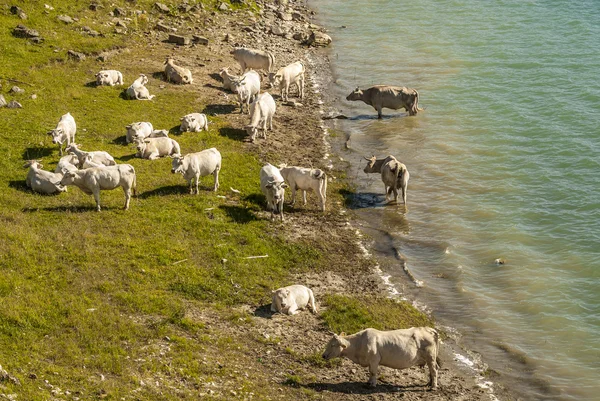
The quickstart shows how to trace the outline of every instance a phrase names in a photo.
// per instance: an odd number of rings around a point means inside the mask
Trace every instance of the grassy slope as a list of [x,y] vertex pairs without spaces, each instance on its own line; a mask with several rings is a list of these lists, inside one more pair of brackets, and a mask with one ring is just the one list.
[[[215,307],[227,316],[225,306],[268,303],[270,289],[289,284],[290,274],[327,268],[329,261],[321,252],[305,242],[286,242],[278,232],[281,228],[256,215],[263,207],[257,180],[261,162],[238,141],[227,136],[227,119],[211,116],[209,133],[174,135],[185,153],[217,146],[224,159],[219,193],[209,192],[213,177],[204,177],[200,195],[191,197],[181,176],[170,174],[170,160],[147,161],[131,157],[136,150],[121,143],[126,124],[136,121],[151,121],[157,129],[173,129],[182,115],[204,109],[205,105],[192,89],[167,85],[153,102],[124,101],[119,96],[123,88],[85,85],[102,66],[92,58],[79,62],[65,60],[67,49],[89,52],[125,45],[133,49],[115,65],[128,79],[142,71],[130,61],[149,56],[142,37],[136,35],[136,21],[129,23],[134,35],[116,35],[99,15],[89,10],[87,1],[54,1],[55,10],[45,14],[42,1],[20,4],[30,18],[22,22],[5,8],[0,8],[0,78],[6,100],[17,99],[25,108],[17,110],[0,109],[0,139],[5,145],[0,167],[0,283],[0,364],[21,380],[21,385],[0,382],[0,392],[17,393],[22,400],[45,400],[52,389],[27,376],[46,378],[61,390],[70,389],[84,399],[129,397],[135,389],[137,399],[186,399],[195,395],[197,383],[209,381],[212,377],[232,373],[227,367],[217,369],[202,364],[198,355],[210,355],[209,348],[222,360],[243,361],[244,343],[215,332],[189,315],[190,304],[197,308]],[[71,112],[78,124],[77,141],[86,150],[106,150],[120,162],[130,163],[136,168],[139,196],[133,199],[129,212],[122,211],[123,193],[119,190],[101,193],[103,212],[95,213],[93,198],[74,187],[59,196],[42,196],[25,189],[24,159],[40,158],[46,169],[54,169],[59,153],[46,134],[65,112]],[[27,40],[14,38],[9,32],[18,22],[38,30],[46,40],[43,45],[31,45]],[[140,379],[149,374],[177,381],[181,385],[170,393],[159,386],[140,386]],[[258,395],[272,391],[261,378],[250,378],[241,387]],[[6,78],[27,82],[25,94],[13,96],[6,91],[13,85]],[[76,31],[85,24],[107,36],[93,39]],[[71,26],[55,20],[59,13],[82,19]],[[151,10],[152,1],[138,1],[134,8]],[[158,357],[166,346],[170,353],[169,363]],[[270,258],[246,260],[245,257],[268,254]],[[150,93],[157,93],[159,82],[149,84]],[[229,191],[229,186],[242,191],[239,196]],[[111,2],[101,2],[109,11]],[[115,4],[130,7],[125,1]]]

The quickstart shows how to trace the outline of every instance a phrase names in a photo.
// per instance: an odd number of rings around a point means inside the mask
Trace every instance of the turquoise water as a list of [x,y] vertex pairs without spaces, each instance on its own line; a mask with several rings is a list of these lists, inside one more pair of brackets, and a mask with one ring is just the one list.
[[[349,151],[342,156],[350,161],[360,194],[356,212],[385,236],[373,235],[376,249],[395,248],[405,257],[412,273],[424,283],[423,288],[406,290],[424,298],[442,324],[459,329],[462,344],[482,354],[484,360],[524,399],[600,400],[600,4],[596,1],[397,1],[326,0],[312,3],[335,42],[331,54],[336,80],[332,88],[339,100],[337,107],[353,119],[337,123],[349,137]],[[410,118],[403,112],[384,109],[384,120],[375,120],[375,110],[361,102],[347,102],[344,97],[357,86],[366,87],[376,84],[389,84],[417,88],[424,112]],[[393,154],[407,165],[411,174],[407,208],[384,205],[383,186],[377,176],[364,174],[362,156]],[[495,265],[496,257],[506,259],[505,265]]]

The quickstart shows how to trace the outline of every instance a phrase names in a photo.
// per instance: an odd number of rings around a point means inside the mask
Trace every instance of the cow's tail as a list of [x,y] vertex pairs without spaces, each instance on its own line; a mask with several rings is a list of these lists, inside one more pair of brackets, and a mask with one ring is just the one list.
[[271,52],[267,52],[267,53],[269,60],[268,72],[270,73],[275,65],[275,60],[273,55]]
[[208,131],[208,119],[205,115],[205,123],[203,129],[207,131]]
[[418,106],[419,96],[419,94],[417,90],[415,90],[415,100],[412,108],[411,109],[410,115],[415,115],[419,112],[417,111],[422,111],[425,109]]
[[438,365],[438,369],[442,367],[442,362],[440,358],[439,359],[440,345],[440,340],[438,331],[436,329],[430,328],[432,334],[433,334],[435,345],[436,350],[435,354],[435,358],[436,364]]

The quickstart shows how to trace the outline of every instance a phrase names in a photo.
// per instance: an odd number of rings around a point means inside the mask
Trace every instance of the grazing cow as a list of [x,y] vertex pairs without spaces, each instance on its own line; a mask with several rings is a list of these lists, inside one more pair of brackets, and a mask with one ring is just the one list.
[[319,199],[321,210],[325,211],[326,194],[327,184],[327,176],[322,170],[292,166],[289,167],[284,164],[280,166],[280,171],[282,176],[289,185],[291,189],[291,204],[295,205],[295,198],[297,189],[302,190],[304,205],[306,205],[306,195],[307,191],[314,191]]
[[256,71],[250,70],[242,75],[239,79],[232,81],[233,90],[238,94],[238,99],[240,103],[240,114],[243,113],[243,107],[245,103],[249,111],[249,105],[251,101],[254,101],[260,92],[260,77]]
[[95,76],[96,78],[96,82],[97,86],[106,85],[110,86],[119,85],[123,85],[123,78],[122,73],[116,70],[103,70],[98,72]]
[[242,48],[234,48],[230,53],[240,65],[243,73],[249,68],[267,71],[267,73],[271,71],[275,62],[272,53],[254,49]]
[[395,157],[390,155],[384,159],[377,159],[374,155],[370,158],[365,158],[368,162],[363,171],[366,173],[380,173],[385,188],[386,196],[386,201],[389,200],[389,195],[393,192],[396,203],[398,199],[398,189],[402,190],[401,191],[404,204],[406,205],[407,195],[407,187],[410,175],[405,165],[397,160]]
[[198,187],[200,176],[205,176],[213,174],[214,178],[214,185],[213,190],[216,191],[219,187],[218,175],[221,168],[221,153],[215,148],[210,148],[200,152],[187,154],[183,156],[179,155],[173,156],[172,167],[171,173],[180,173],[189,182],[190,190],[190,194],[194,194],[193,185],[195,179],[195,194],[199,194]]
[[165,74],[167,81],[169,81],[178,84],[192,84],[193,80],[191,72],[189,69],[175,65],[174,63],[174,59],[168,56],[165,62]]
[[66,147],[75,141],[76,125],[74,118],[68,113],[61,117],[55,129],[48,132],[48,135],[52,135],[52,142],[59,145],[59,152],[62,157],[63,154],[63,145],[66,141]]
[[262,131],[262,137],[266,139],[267,126],[271,131],[273,130],[272,119],[276,111],[276,105],[272,96],[268,93],[263,93],[258,95],[254,102],[250,104],[250,124],[245,126],[247,133],[250,137],[253,143],[259,130]]
[[239,80],[240,76],[230,74],[229,72],[229,68],[225,67],[220,70],[219,74],[223,80],[224,88],[231,91],[235,91],[233,83],[233,81]]
[[135,196],[136,192],[136,175],[133,166],[126,164],[118,164],[120,165],[87,168],[83,170],[73,171],[66,172],[60,182],[63,185],[75,185],[88,195],[92,194],[95,199],[97,211],[101,211],[100,202],[100,190],[111,190],[121,186],[125,194],[125,203],[124,208],[126,211],[129,207],[132,189]]
[[280,69],[275,73],[269,73],[269,79],[271,86],[278,86],[280,90],[282,99],[284,101],[288,101],[289,86],[292,84],[296,85],[300,98],[303,99],[304,95],[304,78],[305,68],[303,64],[298,61]]
[[156,138],[136,139],[137,149],[136,157],[153,160],[166,156],[176,155],[180,155],[180,145],[174,140],[167,137],[160,137]]
[[308,306],[312,313],[317,313],[314,297],[312,290],[302,285],[293,285],[285,287],[272,291],[272,298],[271,311],[289,315],[294,315],[300,312],[298,310],[304,309]]
[[153,125],[149,122],[136,122],[130,124],[126,126],[127,133],[126,134],[126,143],[132,143],[137,138],[145,138],[151,135],[153,131]]
[[60,184],[62,177],[62,173],[55,173],[48,171],[42,170],[43,166],[39,161],[31,160],[26,163],[24,167],[30,167],[26,179],[26,185],[35,192],[45,194],[53,194],[67,191],[67,188]]
[[437,389],[437,381],[438,367],[441,363],[438,357],[439,347],[439,335],[435,329],[427,327],[414,327],[409,329],[386,331],[381,331],[370,328],[349,336],[339,335],[334,335],[327,345],[326,349],[322,356],[327,360],[337,357],[345,357],[362,366],[369,368],[370,376],[368,383],[372,388],[376,386],[379,365],[397,369],[405,369],[416,365],[421,366],[427,364],[429,368],[430,378],[428,385],[433,389]]
[[274,221],[274,213],[279,213],[281,221],[284,222],[283,209],[285,190],[288,186],[285,182],[279,170],[275,167],[268,163],[260,169],[260,178],[261,192],[265,195],[267,202],[267,209],[271,211],[271,221]]
[[148,83],[148,79],[145,74],[140,74],[139,78],[136,79],[132,84],[126,91],[126,94],[129,99],[140,100],[152,100],[156,95],[150,95],[148,90],[144,85]]
[[77,156],[73,154],[70,154],[65,156],[61,157],[56,167],[54,172],[62,175],[67,171],[73,171],[78,170],[79,160]]
[[378,113],[378,118],[382,118],[382,109],[385,108],[396,110],[404,108],[408,112],[410,116],[416,115],[418,111],[423,110],[418,107],[418,100],[419,96],[418,92],[414,89],[409,88],[383,85],[377,85],[363,91],[357,87],[354,91],[347,96],[345,100],[352,101],[361,100],[367,104],[372,106]]
[[112,156],[108,153],[104,151],[94,151],[88,152],[80,150],[78,147],[81,146],[73,143],[64,150],[77,156],[79,162],[78,167],[82,168],[87,155],[91,155],[94,162],[108,166],[116,165],[117,164]]
[[180,128],[180,132],[200,132],[204,130],[208,131],[208,124],[207,115],[200,113],[192,113],[180,118],[181,124]]

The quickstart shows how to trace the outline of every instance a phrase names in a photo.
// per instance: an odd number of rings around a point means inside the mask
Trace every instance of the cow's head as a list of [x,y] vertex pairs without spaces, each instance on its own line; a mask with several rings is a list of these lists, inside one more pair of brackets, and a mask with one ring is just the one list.
[[136,82],[141,83],[139,84],[144,85],[148,83],[148,79],[146,75],[144,74],[140,74],[139,78],[136,79]]
[[256,136],[258,130],[256,126],[250,125],[246,125],[245,128],[246,131],[248,136],[250,136],[252,139],[255,135]]
[[142,157],[145,150],[149,141],[147,141],[143,138],[138,137],[137,135],[134,140],[135,145],[136,143],[136,148],[137,152],[136,156],[141,158]]
[[283,312],[281,313],[286,313],[290,306],[291,300],[288,299],[290,294],[289,290],[284,288],[284,289],[277,290],[272,292],[273,296],[273,301],[275,304],[277,310]]
[[48,132],[47,134],[52,136],[52,142],[55,144],[62,144],[64,140],[64,130],[61,128],[57,128]]
[[270,191],[272,196],[274,212],[277,213],[281,213],[280,206],[284,199],[285,193],[285,188],[288,188],[288,185],[283,182],[269,181],[265,187]]
[[190,115],[186,115],[186,116],[180,118],[181,123],[180,130],[182,132],[186,132],[190,131],[192,124],[193,126],[194,121],[196,121],[194,117]]
[[358,86],[357,88],[346,97],[346,100],[350,101],[361,100],[362,100],[363,92]]
[[277,73],[271,72],[268,74],[268,78],[270,85],[270,87],[278,86],[280,84],[282,77],[282,75]]
[[100,72],[96,74],[96,79],[97,85],[107,85],[111,83],[111,81],[109,77],[109,74],[104,72]]
[[77,174],[73,171],[65,171],[60,182],[60,185],[65,186],[74,184],[75,178]]
[[44,167],[43,166],[39,160],[29,160],[22,166],[26,168],[29,167],[36,169],[40,169]]
[[328,343],[322,357],[327,360],[341,356],[343,352],[350,344],[347,340],[343,338],[344,333],[339,334],[341,335],[334,334]]
[[72,143],[65,148],[65,152],[68,153],[79,150],[79,148],[77,147],[82,146],[74,143]]
[[185,173],[184,168],[184,157],[178,154],[176,154],[171,156],[172,158],[172,167],[171,172],[174,173],[178,173],[183,174]]
[[363,171],[366,173],[369,173],[378,172],[373,170],[374,165],[376,161],[377,160],[375,155],[374,155],[370,158],[364,157],[364,159],[368,161],[368,162]]

